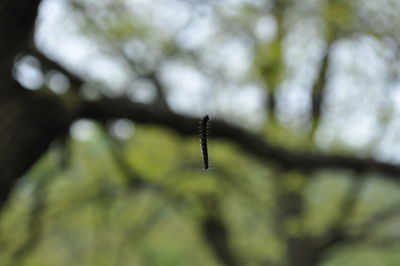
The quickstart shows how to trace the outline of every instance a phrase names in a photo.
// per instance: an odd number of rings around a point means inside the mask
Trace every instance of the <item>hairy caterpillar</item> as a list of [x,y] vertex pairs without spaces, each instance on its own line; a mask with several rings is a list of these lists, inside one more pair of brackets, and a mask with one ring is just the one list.
[[204,170],[206,170],[209,168],[208,153],[207,141],[208,133],[208,121],[210,120],[208,115],[205,115],[202,119],[200,123],[200,139],[201,149],[203,160],[204,166]]

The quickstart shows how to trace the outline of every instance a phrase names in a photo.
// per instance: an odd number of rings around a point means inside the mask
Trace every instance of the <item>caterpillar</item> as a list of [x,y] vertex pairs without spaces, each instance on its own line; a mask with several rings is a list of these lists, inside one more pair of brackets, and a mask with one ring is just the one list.
[[205,115],[200,122],[200,141],[201,149],[203,160],[204,166],[204,170],[206,170],[209,168],[208,153],[207,141],[208,133],[208,122],[210,119],[208,115]]

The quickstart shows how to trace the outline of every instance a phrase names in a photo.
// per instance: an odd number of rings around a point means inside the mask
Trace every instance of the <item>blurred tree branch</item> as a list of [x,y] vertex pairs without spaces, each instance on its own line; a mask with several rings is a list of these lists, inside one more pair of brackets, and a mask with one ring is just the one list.
[[36,47],[33,44],[28,47],[27,52],[31,55],[37,58],[41,63],[41,64],[43,71],[48,72],[48,71],[55,70],[60,72],[68,77],[71,87],[71,89],[75,91],[75,92],[79,92],[80,87],[81,87],[84,82],[84,80],[76,74],[71,71],[61,64],[56,61],[52,59],[44,53],[42,52]]
[[[47,207],[46,200],[50,184],[53,180],[54,170],[51,170],[42,177],[35,185],[32,197],[31,205],[29,213],[28,222],[28,234],[26,240],[15,250],[11,256],[11,265],[20,265],[24,258],[35,249],[42,238],[44,229],[43,217],[46,211]],[[60,170],[58,166],[56,170]]]
[[[262,137],[248,131],[232,125],[220,120],[213,120],[213,124],[212,129],[214,138],[219,138],[228,139],[250,154],[256,156],[259,160],[269,162],[275,162],[288,169],[293,168],[301,169],[310,171],[325,168],[332,168],[347,169],[355,171],[366,170],[383,174],[388,178],[396,180],[400,172],[400,166],[393,164],[379,161],[369,158],[361,158],[353,156],[339,155],[331,155],[318,152],[292,151],[272,144],[268,142]],[[158,109],[151,105],[138,103],[134,103],[126,98],[104,98],[99,100],[90,102],[83,102],[80,110],[75,114],[75,118],[86,118],[101,121],[105,121],[116,118],[127,118],[140,123],[149,124],[154,124],[172,129],[181,134],[187,136],[193,136],[197,135],[196,129],[198,123],[198,119],[170,112],[166,112]]]
[[350,236],[348,236],[348,240],[351,241],[360,241],[365,240],[370,233],[375,229],[380,226],[385,222],[393,218],[400,216],[400,203],[396,201],[396,202],[381,210],[369,218],[359,226],[358,225],[357,231],[354,235]]
[[314,264],[317,265],[321,260],[325,254],[326,250],[327,250],[340,243],[348,241],[348,234],[346,224],[349,220],[351,216],[358,201],[366,180],[357,177],[363,173],[357,172],[352,176],[343,200],[339,207],[339,212],[332,224],[325,234],[318,236],[313,239],[312,257],[314,258]]
[[201,229],[203,236],[209,247],[222,264],[228,266],[232,266],[241,265],[238,255],[232,248],[229,231],[223,219],[219,201],[216,196],[211,195],[207,195],[202,197],[202,204],[204,208],[205,212],[205,216],[201,221]]
[[322,107],[324,99],[324,94],[326,89],[328,77],[327,76],[328,72],[328,68],[330,64],[330,57],[331,48],[336,39],[336,34],[331,34],[334,36],[329,36],[328,39],[325,50],[322,57],[321,64],[317,73],[317,77],[312,87],[311,122],[311,128],[309,136],[311,141],[313,139],[318,127],[321,116]]
[[285,65],[283,51],[283,43],[286,31],[284,26],[285,20],[285,10],[290,1],[284,0],[275,0],[275,4],[272,11],[276,20],[276,36],[268,45],[258,44],[260,54],[255,61],[259,65],[261,78],[266,85],[268,92],[266,102],[266,107],[268,114],[269,122],[273,126],[277,126],[276,109],[277,105],[276,100],[276,91],[282,80],[282,76],[284,71]]

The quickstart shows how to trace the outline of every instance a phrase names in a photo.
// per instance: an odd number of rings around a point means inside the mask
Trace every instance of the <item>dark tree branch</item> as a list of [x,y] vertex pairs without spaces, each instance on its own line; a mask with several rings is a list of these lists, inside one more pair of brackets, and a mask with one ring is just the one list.
[[[394,164],[378,161],[374,159],[342,155],[332,155],[316,152],[293,151],[276,146],[268,142],[262,137],[232,125],[220,120],[213,120],[212,128],[213,138],[219,138],[228,139],[250,154],[265,162],[275,162],[288,169],[292,168],[310,171],[325,168],[331,168],[346,169],[354,171],[371,171],[386,175],[385,177],[397,180],[400,175],[400,166]],[[135,103],[125,98],[119,98],[117,99],[103,99],[92,102],[84,102],[81,108],[75,116],[78,118],[87,118],[101,121],[105,121],[116,118],[127,118],[140,123],[149,124],[154,124],[166,127],[186,136],[197,136],[197,130],[198,118],[195,118],[162,111],[145,104]]]
[[76,74],[72,72],[65,67],[64,66],[53,59],[52,59],[32,45],[30,45],[30,46],[26,52],[27,52],[38,59],[41,62],[43,70],[48,71],[54,70],[59,72],[67,76],[69,80],[72,89],[76,91],[79,91],[79,89],[84,82],[84,80]]
[[151,72],[143,76],[153,82],[154,85],[157,93],[157,98],[155,102],[155,104],[159,106],[159,108],[165,109],[166,111],[170,111],[170,109],[167,99],[164,87],[162,84],[160,79],[156,72]]
[[[398,203],[392,205],[374,215],[364,223],[358,227],[356,233],[349,233],[345,226],[358,201],[366,180],[365,179],[361,180],[355,177],[361,173],[356,173],[352,178],[352,179],[338,215],[330,230],[325,235],[309,239],[310,246],[312,251],[309,255],[313,258],[314,265],[317,265],[324,257],[327,250],[339,244],[361,242],[361,241],[365,242],[371,234],[375,228],[391,218],[400,215],[400,209]],[[371,243],[380,243],[383,245],[398,244],[400,239],[397,235],[392,237],[374,240],[371,240]]]
[[104,136],[105,136],[109,152],[117,168],[123,176],[125,180],[124,180],[128,188],[134,191],[146,188],[148,189],[152,189],[156,191],[163,191],[167,190],[163,187],[153,182],[148,181],[139,174],[126,160],[124,156],[122,144],[118,142],[118,140],[114,138],[105,132],[104,131]]
[[366,179],[356,178],[363,173],[355,173],[351,178],[350,183],[346,192],[345,192],[343,201],[340,206],[339,213],[333,223],[332,227],[337,229],[343,230],[346,223],[349,221],[350,217],[354,210],[359,200],[359,199],[367,180]]
[[241,265],[238,258],[236,253],[232,249],[229,232],[225,223],[222,217],[222,215],[218,199],[214,196],[211,195],[203,197],[202,202],[206,213],[205,217],[201,220],[201,229],[203,237],[208,244],[207,246],[212,250],[215,255],[223,265],[232,266]]
[[54,180],[52,178],[60,169],[58,166],[56,169],[52,169],[44,174],[36,183],[34,189],[31,202],[31,208],[29,212],[28,223],[28,227],[29,232],[27,237],[23,243],[12,253],[10,266],[15,265],[21,265],[21,263],[29,253],[33,252],[37,245],[42,240],[44,228],[43,218],[42,217],[45,213],[47,209],[47,205],[46,200],[48,193],[49,187]]
[[284,70],[283,41],[284,41],[285,33],[284,25],[285,21],[285,8],[288,3],[285,1],[277,0],[272,11],[276,17],[277,29],[275,40],[274,40],[266,47],[261,48],[263,49],[267,49],[272,51],[271,55],[268,56],[268,62],[266,62],[261,65],[262,77],[266,84],[268,88],[268,97],[266,100],[266,106],[268,113],[269,123],[275,126],[277,122],[276,111],[277,104],[276,99],[276,91],[282,79],[282,74]]
[[313,139],[318,127],[320,121],[325,92],[328,80],[328,69],[330,65],[330,54],[333,45],[337,38],[338,33],[338,29],[334,26],[332,26],[330,34],[328,34],[327,39],[327,46],[322,57],[321,64],[317,73],[317,78],[312,86],[311,99],[311,128],[309,136],[311,141]]
[[351,237],[355,240],[361,240],[365,239],[367,235],[371,233],[375,228],[379,226],[386,221],[387,221],[395,217],[396,217],[400,216],[400,204],[399,202],[395,202],[395,203],[382,210],[375,214],[371,217],[358,228],[356,235],[356,236]]
[[358,172],[353,175],[348,188],[345,194],[342,204],[340,206],[339,212],[331,227],[325,235],[317,237],[313,240],[313,250],[312,255],[314,259],[314,262],[317,266],[325,254],[327,250],[338,244],[349,240],[347,231],[345,227],[358,201],[366,180],[364,179],[357,178],[361,173]]
[[[400,210],[399,203],[397,202],[374,215],[365,222],[358,227],[356,233],[351,233],[347,232],[344,228],[337,227],[332,228],[325,237],[318,240],[316,245],[319,258],[323,256],[325,251],[330,248],[341,243],[348,243],[366,242],[371,235],[375,228],[382,225],[382,223],[400,215]],[[392,237],[367,241],[373,243],[380,243],[380,245],[385,245],[396,244],[400,243],[398,235]]]
[[317,78],[312,88],[311,123],[310,139],[313,139],[319,124],[320,119],[324,93],[327,81],[327,73],[330,60],[329,59],[329,55],[331,44],[329,44],[324,53],[319,71],[317,75]]
[[[50,58],[46,54],[39,50],[33,45],[30,45],[27,52],[38,59],[41,62],[43,71],[49,71],[54,70],[59,72],[67,76],[71,84],[72,91],[79,92],[80,87],[82,86],[85,81],[78,75],[72,72],[55,60]],[[154,84],[156,90],[157,96],[154,104],[158,105],[158,107],[163,109],[166,111],[171,111],[167,101],[164,86],[163,86],[159,77],[155,71],[152,71],[147,73],[140,76],[139,78],[143,78],[148,80]],[[129,65],[132,70],[137,72],[138,66],[136,63],[131,60],[126,59]]]

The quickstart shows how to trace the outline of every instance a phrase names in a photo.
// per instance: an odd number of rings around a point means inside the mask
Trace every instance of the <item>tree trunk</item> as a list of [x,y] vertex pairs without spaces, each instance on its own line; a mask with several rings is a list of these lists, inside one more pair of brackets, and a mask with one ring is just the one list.
[[67,113],[61,104],[53,100],[42,98],[35,94],[25,90],[13,79],[12,74],[15,59],[19,53],[25,49],[31,40],[40,0],[2,0],[0,4],[0,124],[0,208],[4,205],[15,183],[41,156],[47,149],[52,141],[58,136],[67,130],[69,123]]
[[47,149],[52,141],[57,137],[65,133],[68,128],[69,120],[64,109],[55,101],[47,99],[37,99],[27,92],[21,91],[17,93],[0,98],[0,197],[0,207],[4,204],[13,186],[20,176],[24,174],[41,156]]

